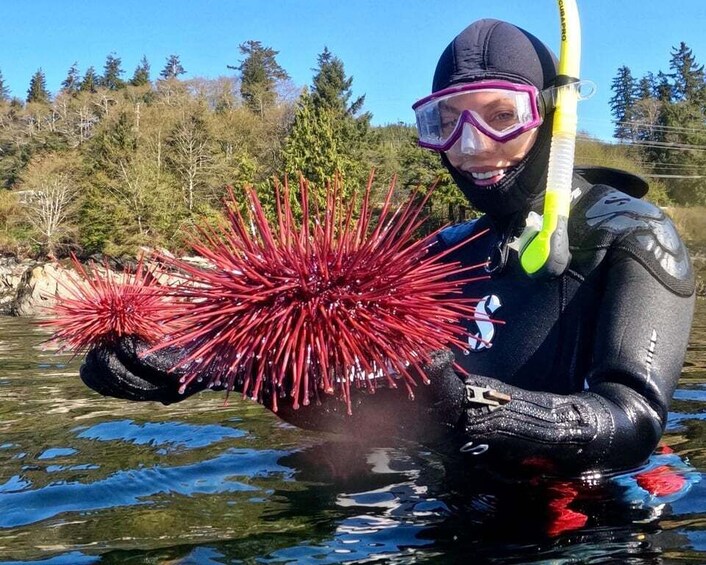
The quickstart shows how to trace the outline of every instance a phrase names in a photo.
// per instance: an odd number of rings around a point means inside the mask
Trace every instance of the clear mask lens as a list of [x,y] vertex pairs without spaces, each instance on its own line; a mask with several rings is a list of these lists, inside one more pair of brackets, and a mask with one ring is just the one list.
[[471,140],[467,127],[475,128],[483,135],[495,141],[505,142],[518,136],[525,132],[538,126],[542,121],[537,102],[537,91],[534,87],[496,81],[490,81],[446,89],[424,99],[414,105],[420,141],[420,145],[445,152],[461,135]]
[[463,123],[461,137],[460,149],[462,154],[469,155],[476,155],[488,149],[492,145],[492,141],[475,127],[469,123]]

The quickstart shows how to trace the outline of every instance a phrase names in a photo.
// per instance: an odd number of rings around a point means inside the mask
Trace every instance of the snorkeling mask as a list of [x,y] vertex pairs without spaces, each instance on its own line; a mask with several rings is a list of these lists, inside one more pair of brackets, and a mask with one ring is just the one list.
[[524,140],[525,136],[541,124],[547,107],[551,100],[551,92],[540,92],[535,86],[496,80],[490,80],[449,87],[423,98],[414,104],[420,146],[439,152],[446,152],[461,138],[461,153],[474,154],[488,146],[487,139],[503,143]]

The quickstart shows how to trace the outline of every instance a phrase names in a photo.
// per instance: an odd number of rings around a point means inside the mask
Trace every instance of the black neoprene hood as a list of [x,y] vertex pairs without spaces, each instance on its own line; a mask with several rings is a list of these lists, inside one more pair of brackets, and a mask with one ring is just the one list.
[[[432,93],[453,85],[494,79],[533,85],[541,90],[552,85],[557,73],[557,60],[553,53],[538,39],[529,33],[509,23],[491,19],[483,19],[473,23],[461,32],[442,53],[434,73]],[[501,181],[490,187],[478,187],[470,178],[454,169],[442,153],[442,160],[461,190],[472,205],[479,210],[499,218],[526,211],[540,198],[545,186],[552,125],[552,113],[544,117],[533,147],[519,164],[508,171]]]
[[556,75],[556,59],[549,49],[533,35],[509,23],[491,19],[484,19],[471,24],[452,41],[442,54],[437,64],[432,87],[433,93],[455,84],[491,79],[498,79],[534,85],[540,90],[552,85]]

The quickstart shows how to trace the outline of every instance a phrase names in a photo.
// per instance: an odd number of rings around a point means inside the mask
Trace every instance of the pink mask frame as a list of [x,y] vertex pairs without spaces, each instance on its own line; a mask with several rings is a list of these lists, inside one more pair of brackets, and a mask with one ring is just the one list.
[[434,100],[453,94],[470,92],[491,89],[528,93],[531,103],[532,120],[504,134],[500,134],[494,130],[490,129],[468,109],[462,111],[452,132],[443,142],[435,143],[422,140],[421,134],[418,142],[419,146],[441,152],[448,151],[460,137],[465,123],[469,123],[489,138],[497,142],[507,142],[541,125],[543,118],[540,112],[538,104],[539,90],[531,85],[518,84],[504,81],[480,81],[482,82],[471,83],[449,87],[431,94],[414,103],[412,107],[416,114],[418,108]]

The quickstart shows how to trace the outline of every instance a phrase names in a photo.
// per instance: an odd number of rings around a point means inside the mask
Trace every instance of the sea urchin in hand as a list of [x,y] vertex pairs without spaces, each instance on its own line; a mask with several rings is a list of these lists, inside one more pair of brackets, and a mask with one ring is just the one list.
[[393,388],[402,381],[411,396],[416,374],[424,381],[422,367],[430,361],[430,352],[455,344],[464,348],[461,319],[474,317],[477,300],[465,297],[461,287],[478,278],[470,272],[481,265],[463,268],[457,263],[443,261],[452,250],[434,254],[436,232],[421,238],[414,238],[425,220],[422,211],[428,198],[411,198],[398,208],[392,207],[393,182],[380,209],[371,205],[372,175],[358,204],[342,199],[340,182],[330,185],[323,210],[311,204],[308,183],[302,179],[298,185],[300,212],[293,211],[288,184],[276,187],[274,222],[270,222],[253,188],[245,188],[246,214],[240,213],[232,190],[226,203],[227,224],[216,228],[203,228],[192,234],[191,247],[211,264],[206,268],[164,256],[163,263],[184,273],[187,283],[173,290],[176,299],[166,305],[181,326],[153,349],[179,345],[189,352],[180,367],[187,369],[182,386],[199,377],[227,389],[241,388],[244,394],[269,402],[276,411],[278,399],[289,397],[294,409],[320,399],[322,394],[338,394],[347,402],[349,413],[351,386],[372,391],[382,383]]
[[116,273],[109,268],[106,261],[101,269],[94,265],[83,266],[76,258],[72,257],[73,268],[68,281],[57,281],[65,297],[58,298],[51,310],[51,317],[41,320],[39,324],[53,329],[52,340],[58,342],[62,348],[78,353],[84,353],[94,346],[112,345],[123,336],[136,336],[149,343],[156,342],[165,332],[161,319],[165,296],[165,292],[158,292],[158,283],[141,259],[133,269],[127,267],[123,273]]

